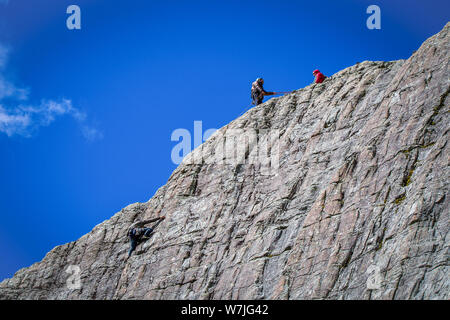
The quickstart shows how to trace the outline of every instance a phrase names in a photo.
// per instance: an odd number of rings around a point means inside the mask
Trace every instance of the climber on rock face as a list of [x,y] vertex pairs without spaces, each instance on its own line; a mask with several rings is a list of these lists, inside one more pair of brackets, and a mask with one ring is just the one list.
[[276,93],[274,92],[266,92],[263,87],[264,81],[262,78],[258,78],[252,83],[251,92],[252,104],[257,105],[261,104],[263,100],[264,96],[274,95]]
[[[129,257],[136,248],[137,245],[149,239],[152,233],[161,221],[165,219],[165,216],[152,219],[143,221],[138,221],[132,224],[129,228],[127,234],[130,240],[130,245],[131,245],[128,256]],[[158,221],[153,227],[144,228],[144,225],[150,223]]]
[[313,71],[313,75],[315,76],[315,83],[322,83],[326,77],[326,76],[321,73],[318,69],[317,69]]

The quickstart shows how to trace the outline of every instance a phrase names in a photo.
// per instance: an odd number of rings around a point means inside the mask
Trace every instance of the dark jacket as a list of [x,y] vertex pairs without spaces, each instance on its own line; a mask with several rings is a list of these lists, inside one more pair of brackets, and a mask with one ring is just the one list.
[[252,83],[251,92],[251,96],[253,101],[262,101],[263,97],[267,95],[272,95],[275,93],[273,92],[269,92],[265,91],[262,84],[257,81],[255,81]]
[[143,233],[145,229],[143,226],[149,223],[151,223],[160,220],[159,216],[158,218],[151,219],[142,221],[139,220],[135,222],[128,228],[127,235],[130,236],[133,229],[135,229],[134,236],[136,237],[140,237]]

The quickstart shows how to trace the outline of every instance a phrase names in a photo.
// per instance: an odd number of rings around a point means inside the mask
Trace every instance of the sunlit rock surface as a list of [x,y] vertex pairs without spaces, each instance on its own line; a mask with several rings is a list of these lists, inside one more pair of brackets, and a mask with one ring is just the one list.
[[[0,284],[0,299],[449,299],[449,202],[448,195],[449,167],[449,23],[441,32],[427,40],[409,59],[387,62],[362,62],[330,76],[321,84],[313,84],[282,97],[274,98],[252,109],[223,128],[190,154],[149,201],[128,206],[78,240],[55,248],[40,262],[18,271],[13,278],[5,280]],[[237,132],[241,136],[256,134],[259,143],[275,133],[276,139],[269,144],[269,163],[260,163],[265,159],[257,156],[260,145],[240,143],[243,161],[219,161],[224,139]],[[168,217],[158,227],[152,238],[126,260],[129,245],[126,235],[127,227],[137,219],[153,218],[161,215]],[[67,269],[71,264],[80,267],[80,289],[70,289]]]

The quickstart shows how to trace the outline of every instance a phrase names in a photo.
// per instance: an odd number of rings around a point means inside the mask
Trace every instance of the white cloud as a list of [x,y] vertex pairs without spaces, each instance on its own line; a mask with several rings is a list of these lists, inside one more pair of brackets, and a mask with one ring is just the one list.
[[103,137],[103,133],[101,132],[97,129],[86,125],[82,127],[82,133],[85,138],[89,141],[101,140]]
[[[86,115],[73,107],[71,101],[67,99],[63,99],[60,101],[52,101],[54,100],[43,101],[38,105],[17,105],[13,108],[6,108],[0,104],[0,132],[4,132],[7,136],[20,135],[29,137],[36,132],[39,127],[47,126],[56,120],[56,118],[65,115],[69,115],[79,122],[82,130],[83,136],[85,136],[84,131],[86,126],[84,122]],[[87,140],[92,141],[97,139],[90,138]],[[100,137],[99,133],[96,137]]]
[[0,105],[0,132],[4,132],[9,136],[16,134],[27,135],[27,129],[30,125],[31,121],[29,115],[25,114],[14,114],[10,113],[6,110]]
[[2,74],[0,74],[0,101],[5,98],[11,98],[24,101],[28,99],[28,90],[23,88],[18,88],[8,81],[6,80]]
[[87,124],[87,118],[86,114],[77,108],[73,107],[71,99],[49,100],[43,100],[38,104],[30,104],[28,96],[29,90],[24,88],[17,87],[4,76],[3,71],[6,66],[9,49],[0,44],[0,131],[10,137],[16,135],[20,135],[26,137],[30,137],[41,127],[48,126],[58,118],[64,116],[70,116],[79,124],[83,137],[89,141],[99,140],[103,138],[102,132],[97,129]]

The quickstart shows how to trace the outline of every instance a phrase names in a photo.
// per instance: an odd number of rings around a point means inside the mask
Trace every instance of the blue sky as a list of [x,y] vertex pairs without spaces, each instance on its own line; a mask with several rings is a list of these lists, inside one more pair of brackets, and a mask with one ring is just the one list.
[[[222,127],[241,114],[250,104],[250,84],[256,77],[264,77],[266,90],[289,91],[306,86],[313,81],[311,73],[316,68],[329,75],[363,60],[392,60],[408,58],[425,39],[441,30],[449,18],[450,2],[434,0],[422,1],[325,1],[186,1],[0,0],[0,253],[0,279],[12,276],[17,270],[40,260],[55,246],[75,240],[130,203],[148,201],[176,167],[171,158],[171,150],[177,143],[169,139],[176,128],[184,128],[193,132],[194,121],[202,121],[203,130]],[[81,30],[68,30],[66,7],[76,3],[81,9]],[[373,3],[381,8],[381,30],[368,30],[366,8]]]

